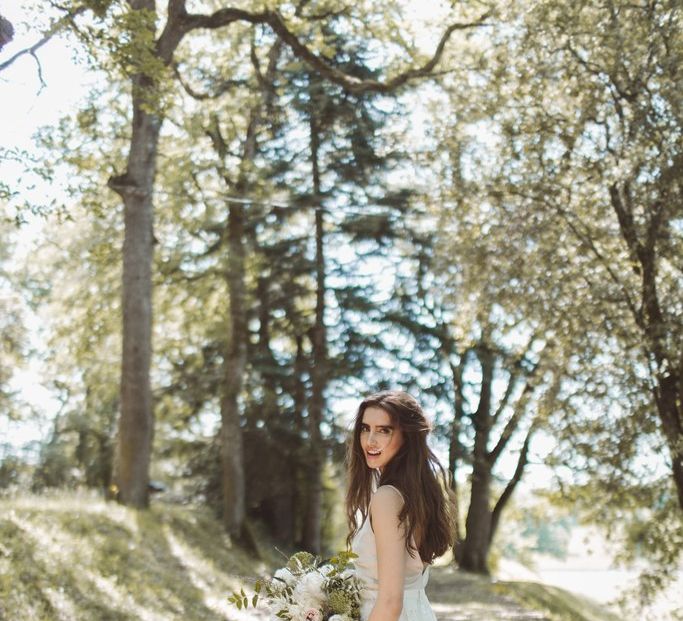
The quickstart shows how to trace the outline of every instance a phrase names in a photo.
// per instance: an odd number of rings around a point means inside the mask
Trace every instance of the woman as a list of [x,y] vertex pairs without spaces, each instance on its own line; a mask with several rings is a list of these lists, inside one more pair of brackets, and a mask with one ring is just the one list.
[[357,574],[362,584],[361,621],[436,621],[435,617],[425,593],[431,562],[448,550],[452,542],[451,517],[445,491],[439,480],[445,481],[445,473],[426,441],[430,427],[418,403],[407,393],[399,391],[383,391],[367,397],[359,406],[347,457],[349,478],[346,506],[350,532],[346,543],[359,556],[355,561]]

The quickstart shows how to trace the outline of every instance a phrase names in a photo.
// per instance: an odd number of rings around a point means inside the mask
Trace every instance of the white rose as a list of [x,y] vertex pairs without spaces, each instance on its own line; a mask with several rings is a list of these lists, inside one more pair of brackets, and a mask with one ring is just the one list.
[[274,575],[274,579],[284,581],[288,586],[292,586],[295,584],[296,580],[295,576],[286,568],[281,568],[276,571]]
[[293,597],[294,601],[300,604],[306,603],[316,606],[320,605],[324,600],[325,596],[323,591],[324,577],[315,570],[303,576],[294,590]]
[[288,613],[291,617],[292,621],[304,621],[305,617],[306,609],[300,605],[294,604],[289,604],[286,608]]

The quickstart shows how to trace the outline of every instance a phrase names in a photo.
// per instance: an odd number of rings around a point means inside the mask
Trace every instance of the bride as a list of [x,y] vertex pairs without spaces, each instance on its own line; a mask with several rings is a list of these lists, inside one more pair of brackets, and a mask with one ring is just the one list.
[[437,621],[424,591],[428,580],[429,568],[434,559],[447,551],[452,543],[451,517],[444,485],[445,473],[426,441],[430,427],[417,401],[407,393],[400,391],[384,391],[372,395],[363,400],[358,409],[347,456],[349,486],[346,499],[346,510],[350,530],[347,543],[358,557],[355,561],[356,573],[362,584],[361,621]]

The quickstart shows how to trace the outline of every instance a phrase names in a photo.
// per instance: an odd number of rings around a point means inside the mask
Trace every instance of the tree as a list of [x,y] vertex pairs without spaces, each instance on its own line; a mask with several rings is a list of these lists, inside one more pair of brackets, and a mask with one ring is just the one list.
[[[402,271],[384,317],[413,339],[412,347],[403,346],[399,357],[416,365],[420,375],[417,390],[434,393],[442,404],[448,404],[448,414],[442,417],[437,429],[448,447],[448,467],[453,491],[457,493],[458,473],[469,472],[469,496],[464,537],[460,533],[459,506],[454,556],[460,568],[479,573],[488,573],[489,552],[504,511],[525,473],[534,433],[542,427],[555,406],[555,398],[563,376],[563,367],[553,353],[552,334],[537,318],[527,315],[517,305],[517,297],[507,295],[505,286],[508,276],[505,265],[499,267],[495,261],[481,261],[499,242],[495,233],[484,238],[473,235],[467,224],[468,217],[477,218],[463,206],[450,214],[442,214],[435,246],[425,239],[412,257],[403,255]],[[515,472],[504,475],[497,471],[502,455],[517,451]],[[416,265],[412,274],[404,269],[409,261]],[[477,206],[476,196],[468,196],[464,202],[472,200],[472,210]],[[419,362],[423,357],[426,361],[422,370]],[[498,494],[497,482],[503,486]]]
[[[294,325],[295,370],[304,367],[307,378],[296,382],[292,395],[296,407],[301,449],[298,454],[302,490],[299,501],[304,507],[300,545],[309,550],[321,552],[323,471],[330,454],[339,454],[336,433],[324,435],[323,426],[335,427],[325,405],[328,393],[349,376],[360,377],[366,363],[356,359],[358,345],[348,348],[341,346],[340,341],[351,342],[354,322],[343,320],[351,308],[338,283],[353,280],[353,273],[334,249],[341,246],[350,249],[357,240],[348,238],[343,226],[338,231],[333,223],[348,214],[348,221],[360,219],[354,210],[379,207],[374,202],[391,202],[391,194],[380,186],[394,155],[383,157],[379,152],[386,146],[380,132],[391,115],[382,109],[388,104],[375,94],[352,95],[335,85],[327,83],[291,53],[284,58],[277,82],[282,95],[276,100],[282,120],[276,127],[275,144],[269,148],[275,179],[289,198],[291,216],[310,221],[311,234],[304,237],[302,250],[292,274],[282,276],[281,262],[290,262],[288,244],[280,244],[284,259],[269,258],[269,283],[277,268],[281,287],[287,293],[296,274],[308,274],[311,290],[309,296],[293,297],[295,303],[287,305],[286,315]],[[360,79],[372,79],[377,73],[368,67],[366,43],[361,37],[348,35],[336,19],[331,19],[322,30],[329,63]],[[270,285],[263,282],[259,297],[263,297]]]
[[[316,390],[304,377],[311,377],[321,358],[313,350],[305,351],[306,343],[313,343],[315,326],[310,326],[306,307],[313,292],[295,283],[303,274],[312,274],[315,282],[322,283],[306,246],[319,256],[324,234],[321,212],[318,227],[318,248],[314,250],[313,239],[287,240],[292,235],[285,229],[281,232],[269,222],[285,221],[290,216],[255,199],[260,194],[267,200],[268,172],[259,168],[267,156],[280,177],[281,191],[291,193],[290,203],[298,206],[307,217],[321,210],[316,201],[313,147],[318,144],[317,184],[320,188],[317,196],[329,204],[351,195],[368,177],[368,171],[381,168],[380,159],[372,152],[373,132],[380,114],[372,110],[358,97],[350,96],[337,86],[324,94],[321,81],[290,54],[287,76],[274,72],[278,54],[262,53],[257,41],[282,48],[278,38],[260,31],[252,37],[251,61],[253,81],[258,84],[257,97],[244,97],[244,107],[234,104],[235,95],[211,105],[217,112],[199,111],[195,120],[184,122],[182,115],[174,115],[175,126],[188,129],[198,123],[204,125],[219,155],[212,164],[199,152],[192,157],[182,156],[183,163],[166,171],[166,163],[160,171],[161,186],[179,194],[178,209],[184,200],[209,202],[202,207],[218,219],[178,223],[189,230],[205,229],[204,235],[196,234],[195,239],[215,239],[200,254],[177,256],[163,262],[159,269],[183,279],[183,271],[177,267],[188,262],[219,258],[215,268],[237,283],[246,281],[247,304],[229,305],[229,337],[219,346],[226,364],[231,358],[230,345],[238,338],[247,344],[246,390],[241,428],[247,444],[259,437],[259,451],[268,440],[264,428],[285,431],[281,418],[288,415],[287,397],[291,395],[294,405],[294,427],[300,435],[299,443],[312,436],[323,422],[323,407],[317,417],[311,415],[315,393],[322,395],[329,380],[328,373],[321,374]],[[294,328],[293,341],[296,357],[289,368],[295,367],[295,382],[283,380],[288,375],[286,365],[274,372],[286,357],[281,352],[276,363],[270,344],[271,314],[283,310]],[[298,101],[289,134],[277,139],[281,147],[269,145],[268,132],[277,132],[283,121],[275,121],[289,105],[272,97],[271,75],[278,75],[279,90],[287,89],[287,96]],[[305,493],[309,518],[302,545],[319,548],[320,512],[320,494]],[[367,72],[354,57],[355,52],[337,44],[332,26],[324,41],[329,49],[334,49],[346,71],[357,76]],[[229,223],[233,213],[244,204],[242,234],[231,238],[215,209],[227,191],[225,202]],[[310,451],[299,456],[301,467],[308,471],[306,490],[315,490],[315,482],[319,481],[326,449],[325,442],[314,443],[321,456],[317,468],[311,466]],[[244,86],[245,81],[224,81],[216,78],[202,94],[182,77],[184,90],[198,100],[214,100],[208,93],[222,94],[224,86]],[[221,257],[240,244],[246,259],[246,270],[221,270]],[[245,138],[233,132],[235,116],[221,120],[225,108],[250,111],[244,120]],[[305,127],[309,137],[307,148],[300,158],[297,148],[288,146],[287,136],[296,137],[300,127]],[[247,459],[247,474],[259,467],[259,479],[272,480],[279,472],[263,473],[265,459],[254,465]],[[245,328],[257,319],[258,325],[258,349],[250,351],[251,336]],[[232,481],[240,474],[232,440],[227,448],[234,463]],[[318,295],[316,317],[322,318],[328,302]],[[175,70],[181,76],[192,57],[181,60]],[[261,502],[259,494],[249,489],[249,503]],[[336,360],[334,377],[341,377],[345,367]],[[167,163],[169,145],[162,137],[161,150]],[[287,152],[287,161],[275,162],[277,150]],[[235,502],[225,501],[224,514],[234,508]],[[269,395],[267,400],[249,396],[250,392]],[[195,281],[202,273],[195,269],[190,277]],[[193,197],[187,190],[193,183],[197,191]],[[328,268],[318,259],[318,273]],[[275,397],[275,388],[282,386],[282,397]],[[231,287],[221,287],[232,300]],[[180,383],[186,387],[191,379],[185,376]],[[173,149],[178,151],[178,140],[173,136]],[[320,177],[328,177],[324,192]],[[261,381],[248,377],[254,373],[261,375]],[[243,317],[233,315],[241,306]],[[291,251],[301,255],[295,263]],[[231,164],[240,174],[231,175]],[[267,122],[263,123],[264,109],[268,112]],[[215,169],[209,179],[207,166]],[[282,331],[274,335],[282,342]],[[250,264],[259,273],[251,274]],[[260,67],[268,65],[267,71],[261,72]],[[293,184],[299,189],[295,192],[290,189]],[[211,269],[204,273],[210,278]]]
[[217,174],[225,183],[225,191],[233,193],[228,209],[227,229],[223,234],[227,247],[227,262],[224,271],[229,299],[229,334],[228,345],[223,356],[223,391],[221,401],[221,444],[223,517],[226,528],[234,538],[244,538],[244,525],[246,518],[246,495],[240,403],[248,360],[248,335],[247,286],[246,278],[248,245],[246,235],[247,217],[245,205],[254,194],[254,181],[252,172],[258,152],[258,136],[272,96],[274,74],[281,49],[281,43],[276,39],[268,54],[270,60],[266,74],[262,75],[252,46],[252,63],[260,85],[260,96],[249,109],[239,167],[234,180],[228,172],[228,148],[221,131],[217,115],[212,118],[212,125],[207,131],[217,156]]
[[533,90],[536,101],[508,125],[511,155],[520,161],[509,169],[534,181],[520,189],[508,188],[520,214],[534,213],[539,226],[533,238],[540,242],[545,231],[560,230],[566,249],[567,268],[582,272],[585,294],[574,299],[591,302],[591,306],[572,307],[585,325],[595,324],[594,309],[600,309],[603,340],[613,340],[632,379],[648,397],[669,454],[669,464],[679,507],[683,510],[683,425],[680,333],[683,326],[680,291],[682,269],[680,263],[681,238],[677,223],[683,212],[682,189],[677,171],[681,166],[682,103],[673,68],[683,59],[683,49],[674,24],[680,17],[680,8],[671,2],[640,6],[623,3],[608,3],[566,11],[562,3],[549,3],[529,16],[522,41],[528,50],[518,68],[523,78],[518,97],[523,99]]
[[[591,514],[603,524],[636,522],[640,538],[653,536],[652,557],[673,566],[680,534],[681,326],[681,186],[674,170],[680,169],[681,99],[676,83],[682,48],[676,24],[681,12],[675,3],[632,4],[619,2],[583,3],[546,2],[533,7],[521,2],[510,5],[500,18],[515,27],[496,29],[485,55],[471,67],[470,105],[455,105],[451,130],[454,136],[480,134],[479,140],[454,140],[453,154],[467,164],[465,171],[485,171],[480,182],[462,187],[477,194],[486,219],[478,223],[487,236],[499,230],[500,253],[487,256],[487,261],[523,261],[508,283],[532,317],[543,317],[566,364],[555,415],[549,419],[559,444],[555,461],[574,473],[573,499],[581,495]],[[659,468],[643,468],[644,460],[666,466],[671,475],[664,479]],[[649,529],[634,515],[633,506],[642,507]],[[667,536],[652,535],[665,520]],[[462,185],[462,176],[453,176],[454,183]]]
[[187,12],[184,0],[169,0],[167,20],[157,39],[156,32],[157,11],[153,0],[128,0],[126,12],[126,39],[130,41],[127,59],[129,64],[132,95],[132,130],[130,147],[125,173],[110,178],[108,185],[123,199],[125,230],[123,253],[123,344],[121,394],[121,414],[117,447],[115,481],[120,502],[142,508],[148,504],[148,476],[153,427],[153,418],[149,375],[151,354],[152,290],[151,270],[153,247],[153,192],[158,144],[163,118],[159,102],[162,73],[171,65],[177,47],[189,32],[199,29],[217,29],[241,21],[253,24],[266,24],[298,55],[326,78],[355,93],[394,90],[412,79],[429,74],[438,61],[447,40],[455,29],[470,27],[474,24],[454,24],[446,30],[432,59],[416,70],[409,70],[384,83],[372,80],[360,81],[335,69],[304,45],[290,29],[277,11],[250,12],[232,8],[221,9],[211,14],[191,14]]

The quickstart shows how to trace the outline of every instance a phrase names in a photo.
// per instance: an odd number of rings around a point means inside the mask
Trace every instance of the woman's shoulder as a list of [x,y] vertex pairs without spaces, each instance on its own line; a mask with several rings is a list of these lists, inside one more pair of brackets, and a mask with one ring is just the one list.
[[371,502],[378,502],[384,505],[389,504],[402,504],[405,500],[401,491],[395,486],[388,484],[383,484],[377,488],[372,497]]
[[404,500],[400,491],[392,485],[381,485],[374,493],[371,499],[369,515],[371,529],[376,532],[375,528],[378,524],[381,529],[394,527],[399,519],[400,514],[403,508]]

